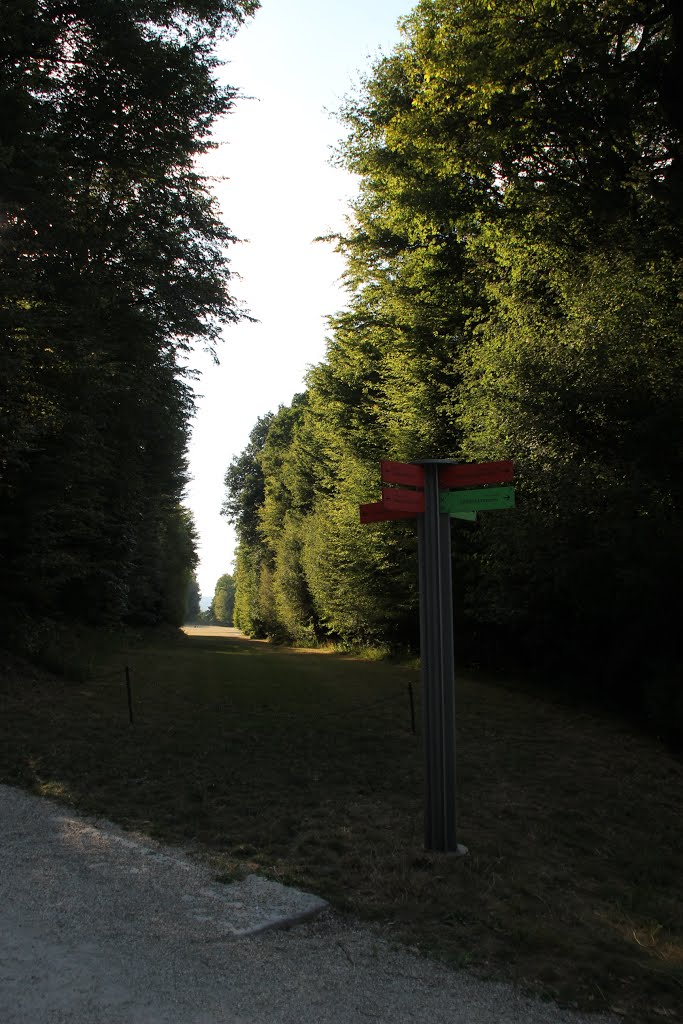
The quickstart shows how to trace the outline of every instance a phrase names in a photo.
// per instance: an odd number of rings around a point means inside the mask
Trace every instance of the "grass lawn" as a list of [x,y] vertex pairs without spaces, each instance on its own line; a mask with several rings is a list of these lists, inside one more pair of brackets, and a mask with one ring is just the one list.
[[[612,721],[481,678],[460,679],[458,689],[459,841],[469,846],[470,856],[456,860],[423,852],[421,739],[411,734],[407,685],[411,679],[419,698],[418,673],[412,668],[318,652],[296,651],[190,629],[187,635],[153,638],[125,648],[110,644],[96,656],[89,678],[79,682],[21,669],[10,659],[0,687],[3,703],[0,778],[165,840],[192,846],[210,858],[217,875],[226,879],[254,870],[326,897],[338,908],[381,921],[391,935],[458,965],[512,980],[565,1003],[601,1011],[612,1009],[634,1022],[683,1021],[683,765],[660,745]],[[131,665],[135,723],[129,726],[122,665]]]

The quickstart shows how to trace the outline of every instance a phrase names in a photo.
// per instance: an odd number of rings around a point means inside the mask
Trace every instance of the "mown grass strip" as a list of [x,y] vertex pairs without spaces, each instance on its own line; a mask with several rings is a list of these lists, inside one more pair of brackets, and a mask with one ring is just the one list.
[[[633,1021],[678,1020],[683,998],[683,848],[683,766],[657,744],[605,719],[481,679],[461,679],[458,686],[460,836],[471,852],[462,861],[429,855],[422,848],[422,756],[420,737],[411,735],[407,681],[419,692],[415,668],[319,653],[293,651],[194,631],[195,635],[147,640],[131,648],[110,646],[92,661],[91,680],[74,682],[36,673],[7,672],[2,686],[5,709],[0,776],[170,842],[194,843],[225,879],[255,870],[320,894],[342,909],[382,922],[395,935],[451,962],[511,978],[566,1003],[589,1008],[623,1010]],[[131,665],[136,724],[129,726],[123,666]]]

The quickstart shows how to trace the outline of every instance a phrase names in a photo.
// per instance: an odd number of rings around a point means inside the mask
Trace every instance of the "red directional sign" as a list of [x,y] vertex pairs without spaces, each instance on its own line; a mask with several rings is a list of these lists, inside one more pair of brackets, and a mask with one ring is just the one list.
[[439,467],[439,487],[444,488],[456,488],[508,482],[514,480],[514,469],[513,462],[509,460],[504,461],[443,466]]
[[422,466],[386,460],[381,460],[381,477],[383,483],[398,484],[423,488],[424,486],[424,470]]
[[425,497],[423,491],[411,490],[407,490],[403,488],[382,488],[382,503],[385,508],[392,510],[410,512],[414,515],[424,512],[425,506]]
[[388,509],[382,502],[376,502],[372,503],[359,505],[360,519],[360,523],[370,523],[383,521],[407,519],[415,517],[415,511],[404,511],[392,509]]

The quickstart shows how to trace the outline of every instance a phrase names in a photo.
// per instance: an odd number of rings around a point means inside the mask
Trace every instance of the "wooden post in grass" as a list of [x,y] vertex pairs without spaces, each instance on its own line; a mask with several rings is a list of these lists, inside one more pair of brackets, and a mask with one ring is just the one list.
[[132,726],[133,720],[132,693],[129,667],[125,666],[125,673],[127,696],[129,716],[129,722]]
[[411,721],[411,731],[413,735],[416,735],[416,726],[415,713],[414,696],[412,683],[409,679],[408,686],[408,690]]

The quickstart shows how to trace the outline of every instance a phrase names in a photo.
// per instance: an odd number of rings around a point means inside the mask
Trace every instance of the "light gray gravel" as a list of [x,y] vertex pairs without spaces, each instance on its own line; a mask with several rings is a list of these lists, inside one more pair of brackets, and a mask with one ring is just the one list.
[[481,981],[392,946],[366,927],[353,926],[327,909],[319,918],[286,930],[262,930],[318,912],[320,901],[253,876],[245,883],[222,886],[214,882],[206,868],[149,840],[129,836],[110,823],[77,816],[67,808],[0,785],[0,814],[2,818],[0,901],[0,1023],[5,1024],[355,1024],[369,1021],[404,1024],[602,1024],[611,1018],[579,1015],[524,997],[507,985]]

